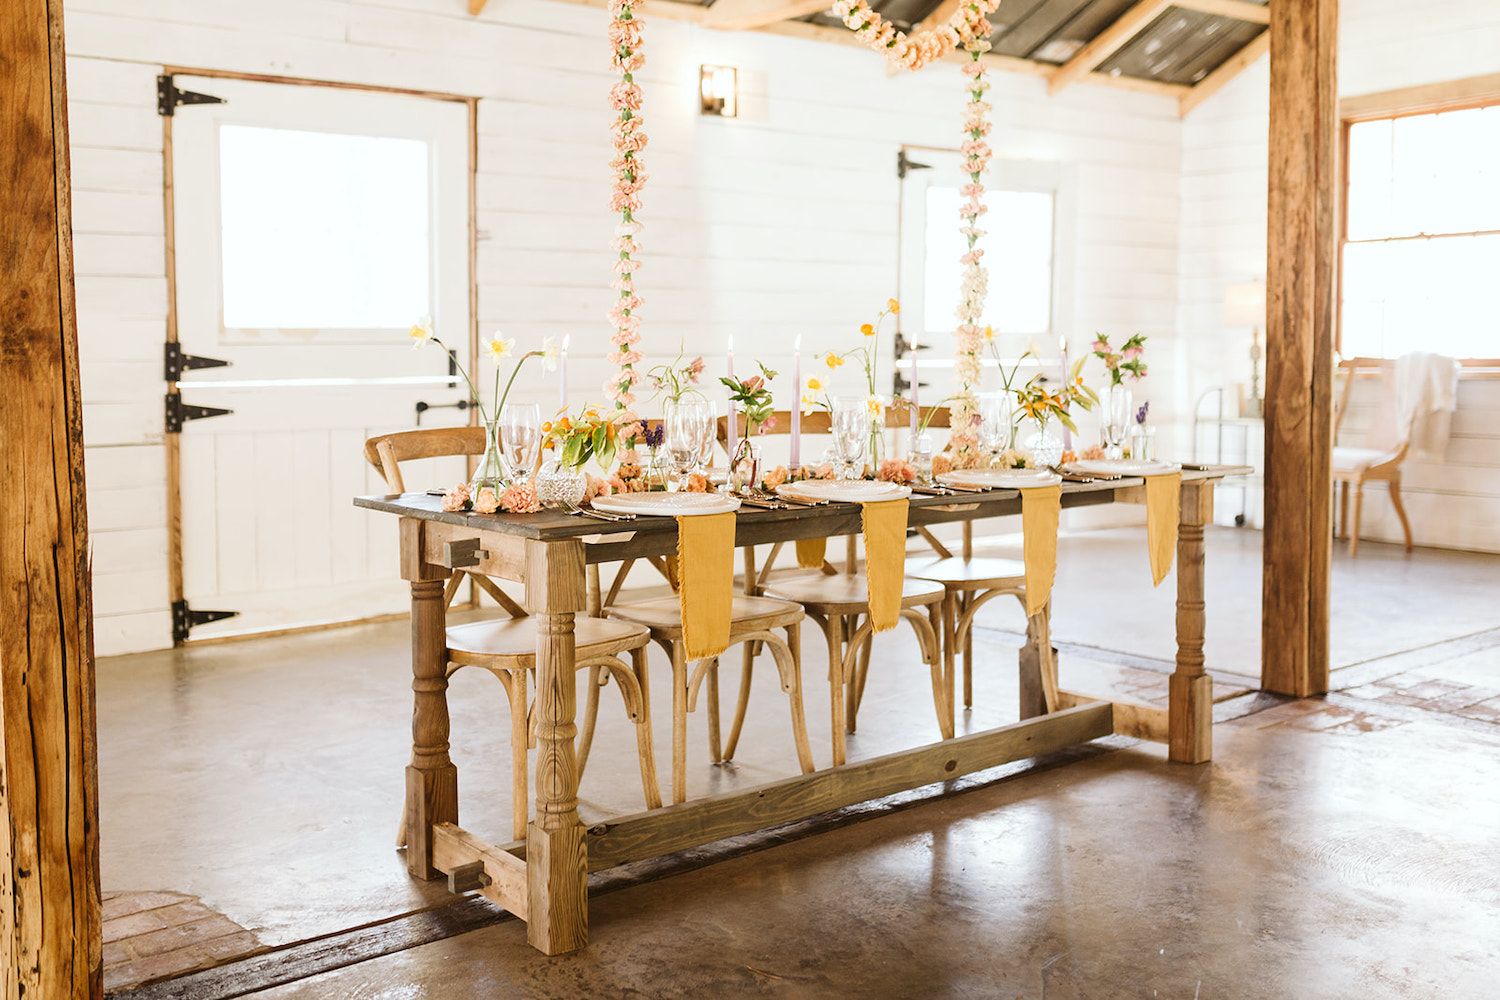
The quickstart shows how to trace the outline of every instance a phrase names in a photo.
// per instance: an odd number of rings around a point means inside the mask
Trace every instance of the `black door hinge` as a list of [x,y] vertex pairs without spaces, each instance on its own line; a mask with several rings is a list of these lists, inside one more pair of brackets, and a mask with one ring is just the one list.
[[178,106],[187,105],[218,104],[227,103],[225,99],[210,95],[177,89],[172,75],[159,75],[157,79],[158,85],[158,112],[161,117],[173,117]]
[[169,382],[179,381],[184,371],[189,370],[230,366],[232,362],[228,360],[196,356],[183,353],[178,342],[169,341],[164,344],[164,379]]
[[191,609],[185,600],[179,600],[172,603],[172,631],[174,644],[179,645],[188,639],[191,629],[197,626],[228,619],[240,615],[237,611],[212,610],[202,611]]
[[233,413],[231,409],[184,404],[179,393],[168,393],[165,397],[165,429],[167,433],[181,433],[185,421]]
[[912,160],[907,156],[906,151],[903,149],[898,151],[897,166],[897,170],[898,178],[904,179],[910,170],[931,169],[930,165],[917,162]]

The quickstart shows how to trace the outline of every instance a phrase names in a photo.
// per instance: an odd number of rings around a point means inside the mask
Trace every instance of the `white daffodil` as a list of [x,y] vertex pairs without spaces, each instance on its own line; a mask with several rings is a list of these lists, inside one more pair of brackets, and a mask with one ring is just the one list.
[[504,339],[502,334],[496,333],[494,337],[486,343],[484,349],[489,355],[491,359],[498,363],[509,356],[515,345],[515,339],[508,340]]
[[540,358],[544,371],[552,371],[556,369],[559,352],[559,349],[552,336],[548,336],[543,339],[542,345],[537,353]]
[[422,316],[411,328],[409,334],[413,341],[414,350],[419,348],[434,337],[433,328],[433,322],[431,316]]

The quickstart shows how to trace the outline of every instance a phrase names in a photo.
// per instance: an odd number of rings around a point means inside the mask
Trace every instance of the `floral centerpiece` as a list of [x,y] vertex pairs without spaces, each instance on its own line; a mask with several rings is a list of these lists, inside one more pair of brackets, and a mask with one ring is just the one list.
[[757,362],[761,374],[744,380],[722,376],[719,381],[729,389],[729,400],[740,404],[744,411],[746,422],[745,435],[747,439],[774,426],[773,401],[769,383],[777,377],[778,372],[768,369],[763,363]]
[[[862,344],[842,353],[830,351],[822,358],[830,376],[851,358],[858,356],[863,369],[866,405],[870,416],[870,433],[868,458],[872,468],[877,468],[883,451],[885,422],[884,417],[885,401],[877,391],[876,367],[879,351],[881,328],[885,319],[900,312],[899,302],[892,297],[873,322],[861,324]],[[832,401],[829,396],[827,383],[815,376],[808,379],[801,402],[805,412],[816,409],[823,409],[832,413]]]
[[497,333],[481,347],[481,355],[496,364],[491,406],[487,407],[473,380],[453,351],[435,334],[431,317],[424,317],[411,326],[410,333],[414,349],[420,349],[428,343],[435,344],[451,357],[455,369],[469,389],[471,405],[475,408],[486,434],[485,451],[480,457],[474,477],[465,487],[468,494],[475,495],[485,487],[494,494],[508,486],[508,477],[501,459],[498,420],[517,377],[527,361],[539,357],[545,370],[552,370],[556,365],[557,349],[551,337],[545,338],[541,347],[519,355],[502,390],[501,377],[504,361],[514,353],[516,341]]
[[1135,383],[1147,375],[1147,366],[1143,359],[1145,335],[1137,333],[1127,339],[1118,352],[1113,349],[1107,337],[1096,333],[1096,339],[1091,345],[1093,356],[1102,360],[1110,376],[1110,381],[1104,406],[1101,427],[1108,457],[1115,460],[1123,457],[1125,441],[1132,415],[1132,393],[1125,383],[1126,378]]
[[1079,430],[1069,412],[1075,406],[1086,411],[1092,409],[1099,401],[1098,395],[1083,383],[1081,372],[1087,358],[1081,358],[1073,364],[1065,384],[1054,390],[1043,372],[1035,376],[1022,387],[1014,391],[1021,415],[1034,421],[1038,430],[1024,443],[1030,459],[1030,466],[1055,467],[1060,463],[1063,453],[1062,442],[1048,431],[1047,424],[1054,417],[1076,435]]
[[702,396],[702,391],[696,388],[706,367],[703,356],[685,362],[685,352],[680,345],[679,354],[672,362],[655,366],[647,370],[647,378],[654,389],[653,398],[661,398],[676,402],[689,395]]

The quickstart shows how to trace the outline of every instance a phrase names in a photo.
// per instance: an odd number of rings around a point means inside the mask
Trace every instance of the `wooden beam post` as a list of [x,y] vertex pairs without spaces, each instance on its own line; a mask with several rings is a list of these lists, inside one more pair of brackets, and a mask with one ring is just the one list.
[[62,0],[6,0],[0,7],[0,66],[5,66],[5,96],[0,104],[0,459],[7,494],[0,508],[0,738],[4,784],[0,786],[0,943],[0,999],[80,1000],[102,996],[96,726],[76,320],[74,300]]
[[1332,356],[1338,167],[1338,128],[1336,80],[1337,0],[1270,0],[1270,92],[1265,451],[1266,461],[1262,648],[1262,688],[1299,697],[1329,690],[1329,604],[1331,536]]

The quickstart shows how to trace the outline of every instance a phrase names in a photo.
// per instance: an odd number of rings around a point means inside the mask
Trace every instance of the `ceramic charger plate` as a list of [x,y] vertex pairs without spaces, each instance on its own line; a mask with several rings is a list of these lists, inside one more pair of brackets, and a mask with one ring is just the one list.
[[741,504],[737,498],[717,493],[676,492],[648,492],[619,494],[597,497],[592,502],[593,507],[607,513],[634,514],[644,516],[689,516],[713,514],[736,511]]
[[961,487],[989,489],[1042,487],[1061,483],[1061,477],[1045,469],[995,469],[991,470],[957,470],[937,477],[939,483]]
[[780,484],[775,490],[779,495],[802,500],[848,502],[854,503],[886,501],[908,497],[911,493],[910,487],[890,482],[855,480],[805,480]]
[[1127,476],[1139,476],[1164,474],[1182,470],[1180,464],[1161,461],[1139,461],[1122,459],[1120,460],[1103,460],[1077,461],[1066,465],[1064,470],[1084,475]]

